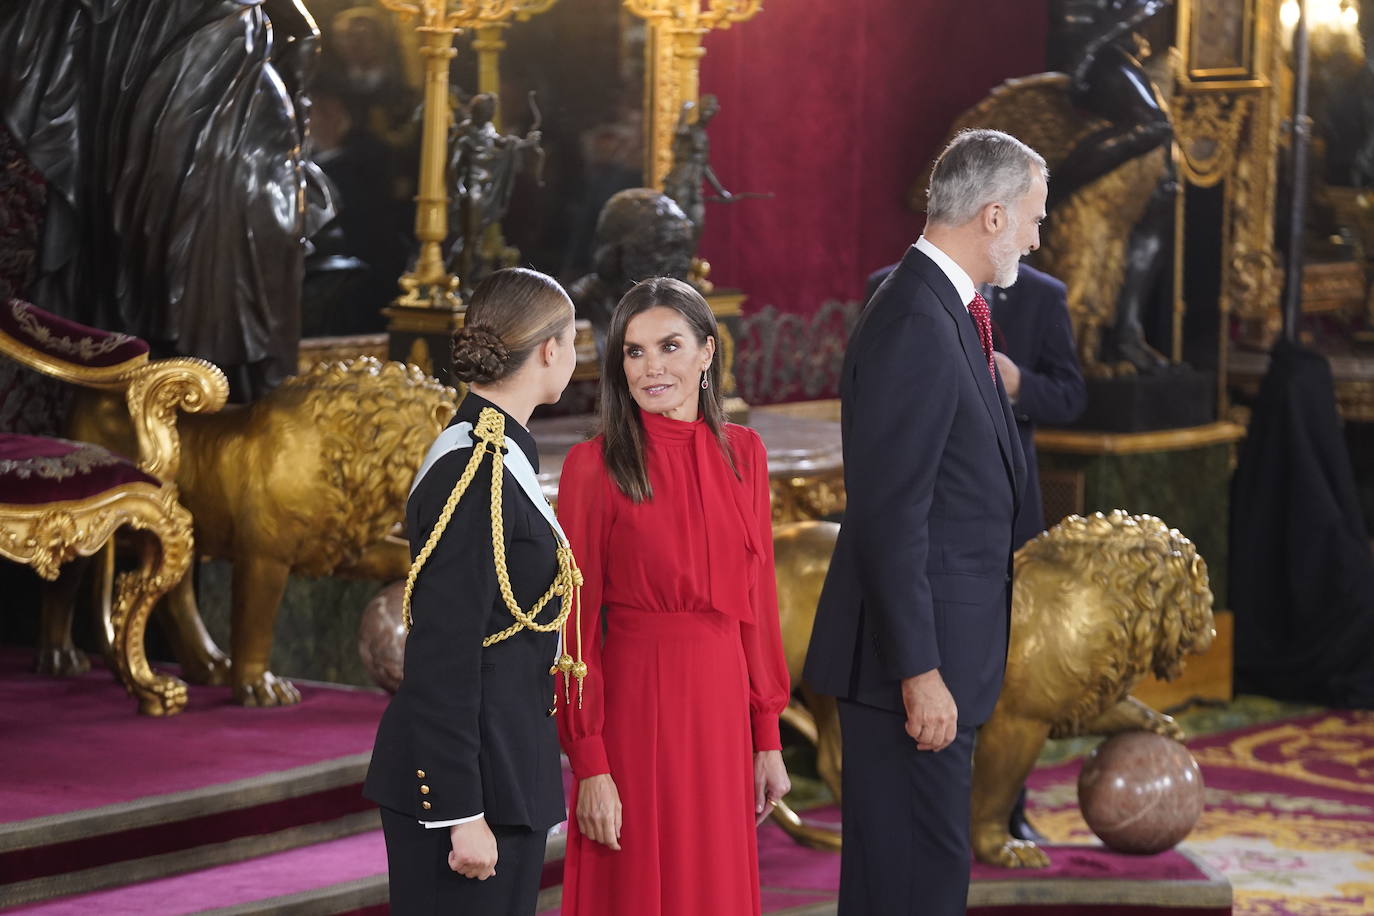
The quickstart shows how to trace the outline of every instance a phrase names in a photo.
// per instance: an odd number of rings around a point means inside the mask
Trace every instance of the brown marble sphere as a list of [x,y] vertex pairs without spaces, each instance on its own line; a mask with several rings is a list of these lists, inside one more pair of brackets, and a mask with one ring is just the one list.
[[1108,848],[1122,853],[1153,854],[1172,848],[1189,834],[1202,813],[1204,801],[1204,785],[1199,767],[1187,749],[1175,740],[1150,732],[1138,731],[1116,735],[1100,745],[1086,758],[1078,780],[1078,798],[1083,819]]
[[405,582],[397,581],[385,587],[368,602],[360,620],[358,641],[360,657],[364,667],[378,685],[393,694],[399,686],[403,673],[404,653],[407,634],[402,620],[402,600]]

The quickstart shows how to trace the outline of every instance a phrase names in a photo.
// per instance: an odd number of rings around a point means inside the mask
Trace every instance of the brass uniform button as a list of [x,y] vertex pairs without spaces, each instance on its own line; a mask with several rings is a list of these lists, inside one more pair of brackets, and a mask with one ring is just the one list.
[[430,787],[427,785],[421,785],[419,789],[422,795],[426,795],[430,793]]
[[425,771],[421,769],[417,769],[416,774],[417,778],[424,779],[426,775]]
[[426,801],[422,801],[422,808],[425,810],[430,810],[432,806],[430,802]]

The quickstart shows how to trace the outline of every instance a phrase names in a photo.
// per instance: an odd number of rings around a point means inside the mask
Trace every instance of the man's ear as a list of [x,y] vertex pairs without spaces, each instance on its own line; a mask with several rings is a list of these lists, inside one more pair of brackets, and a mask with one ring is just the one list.
[[1008,216],[1003,206],[997,202],[986,204],[981,213],[982,229],[994,234],[1001,231],[1007,223]]

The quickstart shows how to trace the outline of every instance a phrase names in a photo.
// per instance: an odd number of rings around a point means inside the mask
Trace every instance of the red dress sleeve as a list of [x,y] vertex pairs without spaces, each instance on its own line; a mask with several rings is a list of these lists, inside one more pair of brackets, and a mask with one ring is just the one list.
[[560,741],[578,780],[610,772],[602,734],[604,718],[604,682],[602,662],[601,614],[608,540],[613,512],[611,481],[605,469],[599,439],[575,445],[567,455],[560,477],[557,514],[584,579],[580,600],[580,627],[576,618],[569,621],[566,651],[578,658],[579,642],[581,657],[588,667],[579,702],[575,680],[571,686],[571,701],[560,705],[557,717]]
[[751,521],[756,526],[754,534],[761,551],[757,581],[751,593],[753,608],[753,623],[741,625],[741,635],[750,683],[749,702],[754,751],[780,750],[779,717],[790,697],[790,682],[781,636],[774,559],[771,498],[766,451],[762,441],[753,430],[746,430],[739,438],[739,451],[749,455],[743,469],[746,476],[744,483],[751,490],[753,511]]

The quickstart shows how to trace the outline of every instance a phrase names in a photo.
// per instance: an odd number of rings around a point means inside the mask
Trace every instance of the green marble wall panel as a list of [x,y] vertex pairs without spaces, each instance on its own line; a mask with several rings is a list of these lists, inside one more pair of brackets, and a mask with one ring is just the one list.
[[1207,564],[1216,609],[1228,608],[1226,582],[1228,559],[1228,518],[1233,446],[1226,444],[1181,450],[1115,455],[1085,455],[1039,451],[1041,468],[1077,472],[1084,474],[1084,510],[1088,513],[1122,508],[1133,514],[1153,514],[1191,539]]
[[[362,665],[358,651],[358,630],[362,613],[367,603],[386,584],[377,581],[330,578],[314,579],[290,576],[278,611],[272,652],[269,667],[276,675],[371,687],[376,686]],[[232,568],[228,562],[215,560],[201,564],[198,585],[198,600],[201,614],[207,628],[218,645],[228,653],[230,644],[230,587]]]

